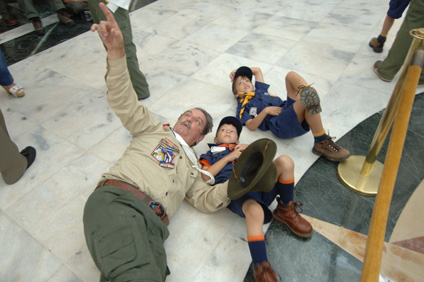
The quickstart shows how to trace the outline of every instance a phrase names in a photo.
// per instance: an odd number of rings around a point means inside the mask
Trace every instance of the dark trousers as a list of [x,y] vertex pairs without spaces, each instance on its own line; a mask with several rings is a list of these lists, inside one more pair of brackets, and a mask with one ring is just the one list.
[[129,192],[113,186],[104,186],[97,189],[90,195],[85,206],[83,218],[85,236],[87,245],[93,260],[101,273],[100,281],[151,281],[160,282],[164,281],[169,273],[167,266],[167,261],[164,243],[169,234],[167,227],[146,203]]
[[0,109],[0,171],[3,178],[6,184],[14,184],[21,178],[25,171],[27,167],[27,161],[25,157],[21,155],[15,143],[11,140],[7,130],[3,114]]
[[[127,10],[118,7],[114,14],[115,19],[122,32],[124,40],[125,50],[128,70],[129,72],[131,81],[134,89],[137,94],[138,98],[146,98],[150,96],[148,84],[144,75],[140,70],[138,61],[136,53],[136,47],[133,42],[131,24],[129,14]],[[106,18],[99,6],[100,1],[106,4],[103,0],[88,0],[89,9],[92,15],[92,18],[95,23],[98,23],[103,20],[106,20]]]

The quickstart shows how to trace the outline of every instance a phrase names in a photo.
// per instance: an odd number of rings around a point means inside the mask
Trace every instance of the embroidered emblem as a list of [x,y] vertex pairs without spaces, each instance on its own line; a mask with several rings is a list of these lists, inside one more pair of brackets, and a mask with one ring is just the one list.
[[257,115],[257,107],[252,107],[249,112],[249,115],[256,117]]
[[172,168],[174,168],[174,163],[172,163],[172,161],[174,157],[173,151],[170,149],[164,149],[166,148],[162,149],[163,159],[160,163],[159,165],[163,167]]

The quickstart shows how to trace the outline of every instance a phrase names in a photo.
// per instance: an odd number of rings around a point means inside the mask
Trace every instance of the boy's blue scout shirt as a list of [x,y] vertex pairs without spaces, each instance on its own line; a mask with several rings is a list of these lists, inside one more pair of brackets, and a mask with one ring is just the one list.
[[[197,209],[203,212],[213,212],[225,207],[230,203],[227,193],[227,183],[211,186],[205,183],[200,174],[193,166],[169,126],[165,126],[143,105],[138,100],[130,80],[125,57],[119,59],[106,61],[108,69],[105,77],[108,90],[108,101],[109,105],[120,119],[124,127],[130,132],[132,139],[122,156],[110,169],[108,173],[103,174],[101,180],[110,179],[122,180],[136,186],[154,200],[159,202],[163,205],[168,216],[172,217],[181,203],[185,199]],[[173,148],[172,158],[173,168],[161,167],[158,155],[164,146]]]
[[[215,144],[209,143],[208,145],[211,150],[200,156],[200,162],[202,166],[210,167],[218,161],[232,152],[233,152],[237,144]],[[232,172],[234,162],[229,162],[215,177],[215,184],[223,183],[229,179]],[[212,152],[214,148],[217,148],[216,152]],[[219,150],[220,147],[223,150]]]
[[[236,117],[240,120],[243,125],[249,120],[254,118],[265,108],[269,106],[274,106],[283,107],[287,102],[276,96],[270,95],[268,92],[269,85],[265,83],[259,82],[255,82],[255,93],[254,97],[249,100],[243,107],[242,102],[243,98],[239,98],[238,101],[237,112]],[[269,130],[269,121],[272,117],[271,115],[267,115],[263,121],[258,127],[259,129],[264,130]],[[240,115],[240,113],[244,107],[243,111]],[[252,114],[256,113],[256,115]]]

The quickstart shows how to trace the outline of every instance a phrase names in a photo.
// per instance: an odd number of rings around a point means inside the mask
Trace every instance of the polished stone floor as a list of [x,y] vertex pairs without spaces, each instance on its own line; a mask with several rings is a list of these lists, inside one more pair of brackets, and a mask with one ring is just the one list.
[[[353,155],[366,155],[377,127],[397,80],[387,84],[378,79],[370,67],[376,60],[384,59],[403,19],[397,20],[390,33],[383,53],[375,54],[368,46],[368,40],[380,32],[388,1],[314,0],[287,1],[283,0],[179,0],[160,0],[156,1],[133,1],[131,17],[134,41],[137,46],[140,65],[150,85],[151,97],[142,102],[165,123],[174,123],[184,109],[199,106],[209,111],[216,125],[223,116],[234,114],[236,102],[232,99],[228,74],[240,65],[260,66],[272,93],[285,98],[285,74],[291,70],[298,72],[318,90],[322,101],[324,126],[339,144],[349,149]],[[7,186],[0,178],[0,281],[98,281],[99,273],[87,251],[82,230],[82,212],[85,202],[101,175],[119,158],[131,138],[105,102],[105,51],[97,35],[88,31],[91,23],[75,16],[76,25],[70,28],[61,25],[46,1],[39,0],[38,8],[47,32],[45,36],[37,36],[15,2],[8,4],[17,10],[19,25],[13,28],[0,21],[0,45],[15,81],[25,87],[26,97],[18,99],[1,92],[0,103],[11,137],[20,148],[31,145],[37,149],[37,160],[17,184]],[[240,139],[246,144],[263,137],[273,138],[278,144],[278,155],[287,154],[294,159],[296,166],[296,200],[303,202],[303,214],[313,225],[315,231],[311,239],[298,239],[286,227],[274,222],[264,226],[269,260],[282,281],[359,281],[366,242],[375,197],[360,195],[342,185],[338,178],[336,164],[311,154],[313,138],[310,133],[292,140],[277,139],[268,132],[252,132],[245,128]],[[250,253],[247,247],[244,221],[226,209],[214,214],[202,214],[185,202],[172,219],[169,227],[171,234],[166,244],[171,274],[166,281],[253,281]],[[424,110],[424,87],[418,88],[389,214],[380,277],[380,281],[424,281],[424,228],[422,224],[424,191]],[[195,147],[197,154],[203,153],[214,136],[207,136],[205,141]],[[384,164],[389,136],[377,158]]]

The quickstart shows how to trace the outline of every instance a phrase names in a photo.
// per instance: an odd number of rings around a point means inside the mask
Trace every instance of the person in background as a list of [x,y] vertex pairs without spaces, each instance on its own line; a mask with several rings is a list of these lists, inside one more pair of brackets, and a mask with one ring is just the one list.
[[23,97],[25,94],[23,87],[15,83],[13,78],[9,70],[8,69],[6,61],[3,54],[1,50],[0,51],[0,84],[7,93],[16,97]]
[[373,51],[377,53],[381,53],[388,34],[395,20],[400,18],[405,10],[409,4],[410,0],[390,0],[389,4],[389,8],[386,15],[381,31],[378,37],[372,38],[368,45],[373,49]]
[[[387,57],[382,61],[380,60],[376,61],[373,66],[373,70],[380,79],[386,82],[391,82],[404,63],[413,39],[409,32],[413,29],[422,28],[424,27],[424,0],[411,0],[408,11],[402,24],[397,34],[394,42],[388,53]],[[418,85],[420,86],[424,85],[424,72],[422,72]]]
[[0,110],[0,172],[5,183],[10,185],[15,183],[22,177],[25,172],[33,163],[36,157],[36,151],[34,147],[29,146],[19,152],[18,148],[14,142],[10,138],[1,109]]
[[[34,8],[33,0],[18,0],[19,7],[22,9],[27,19],[31,21],[33,25],[35,33],[40,36],[46,34],[40,17],[35,7]],[[74,22],[71,17],[67,11],[65,6],[62,0],[48,0],[51,6],[57,14],[57,16],[60,22],[61,23],[67,26],[74,26]]]
[[136,47],[133,42],[131,24],[128,10],[130,2],[130,0],[122,1],[118,1],[121,3],[127,3],[126,9],[112,4],[117,1],[112,0],[108,1],[102,0],[88,0],[89,7],[92,17],[94,23],[98,23],[101,21],[106,19],[99,7],[99,3],[108,3],[106,7],[110,8],[119,27],[124,37],[125,51],[127,63],[127,68],[128,68],[132,84],[139,101],[148,98],[150,95],[149,87],[146,79],[143,73],[140,71],[139,64],[136,53]]

